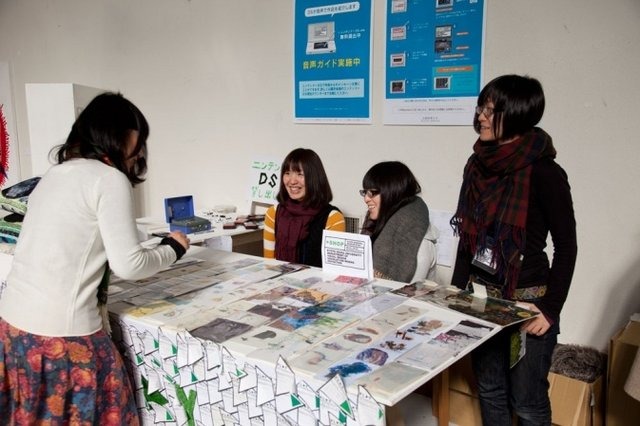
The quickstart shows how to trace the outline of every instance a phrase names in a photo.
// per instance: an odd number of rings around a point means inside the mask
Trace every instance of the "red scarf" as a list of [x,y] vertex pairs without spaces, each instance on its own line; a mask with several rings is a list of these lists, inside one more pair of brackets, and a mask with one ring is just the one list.
[[288,199],[285,203],[279,204],[276,213],[275,229],[276,239],[275,251],[276,259],[291,262],[298,262],[297,255],[297,251],[298,243],[306,239],[308,235],[308,226],[314,217],[319,213],[320,209],[305,207],[299,203]]
[[[526,225],[529,202],[532,163],[544,157],[555,158],[556,152],[553,146],[551,137],[541,129],[535,128],[510,143],[499,145],[494,141],[490,142],[476,141],[473,154],[468,161],[464,172],[457,210],[450,222],[464,247],[472,254],[492,248],[498,277],[507,284],[505,297],[510,297],[516,285],[526,241]],[[488,248],[487,237],[494,238],[494,246]]]

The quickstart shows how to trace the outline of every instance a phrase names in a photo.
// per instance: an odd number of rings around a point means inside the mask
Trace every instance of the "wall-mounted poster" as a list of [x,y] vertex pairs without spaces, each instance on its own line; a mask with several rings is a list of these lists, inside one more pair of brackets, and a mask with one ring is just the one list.
[[486,1],[480,0],[387,0],[387,16],[385,66],[385,124],[426,125],[471,125],[477,96],[481,88],[482,79]]
[[372,13],[371,0],[343,2],[338,2],[327,0],[297,0],[295,4],[294,41],[294,120],[299,123],[309,122],[318,123],[371,123],[371,98],[370,93],[371,75]]

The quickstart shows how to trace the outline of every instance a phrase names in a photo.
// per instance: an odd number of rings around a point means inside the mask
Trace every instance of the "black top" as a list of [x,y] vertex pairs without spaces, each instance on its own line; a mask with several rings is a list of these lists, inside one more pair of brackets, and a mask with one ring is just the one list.
[[[577,253],[576,225],[571,194],[566,172],[552,159],[547,157],[535,162],[532,167],[530,196],[526,227],[526,243],[517,288],[523,288],[547,284],[546,294],[536,305],[550,321],[557,322],[568,293],[574,269]],[[473,255],[459,244],[457,257],[451,284],[465,289],[471,275],[475,275],[485,281],[499,285],[496,277],[471,264]],[[551,234],[553,245],[553,261],[551,266],[545,249],[548,234]]]
[[331,211],[335,210],[340,211],[332,205],[328,205],[318,213],[311,221],[308,226],[308,236],[303,240],[298,243],[297,250],[297,258],[299,263],[311,266],[322,267],[322,255],[321,251],[322,243],[322,233],[325,228],[328,217]]

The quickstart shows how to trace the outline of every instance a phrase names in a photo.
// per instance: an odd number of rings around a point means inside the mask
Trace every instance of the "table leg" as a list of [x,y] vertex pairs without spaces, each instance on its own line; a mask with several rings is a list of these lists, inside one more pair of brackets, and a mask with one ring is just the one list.
[[447,368],[434,378],[433,383],[434,415],[436,415],[438,419],[438,426],[449,426],[449,411],[450,407],[449,398],[449,372]]
[[405,426],[404,416],[401,409],[400,409],[397,404],[393,406],[386,406],[385,410],[386,424],[388,426]]

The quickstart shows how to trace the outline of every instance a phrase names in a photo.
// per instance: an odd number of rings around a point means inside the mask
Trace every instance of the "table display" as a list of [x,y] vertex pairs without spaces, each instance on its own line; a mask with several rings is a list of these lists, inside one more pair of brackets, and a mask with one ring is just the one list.
[[114,339],[119,345],[131,370],[143,424],[210,425],[290,425],[385,425],[385,406],[392,406],[501,329],[503,325],[529,318],[534,314],[508,303],[489,299],[480,300],[467,294],[426,281],[408,285],[396,282],[330,275],[321,270],[237,253],[200,249],[197,258],[185,258],[171,269],[144,280],[134,281],[115,280],[110,284],[109,303]]

